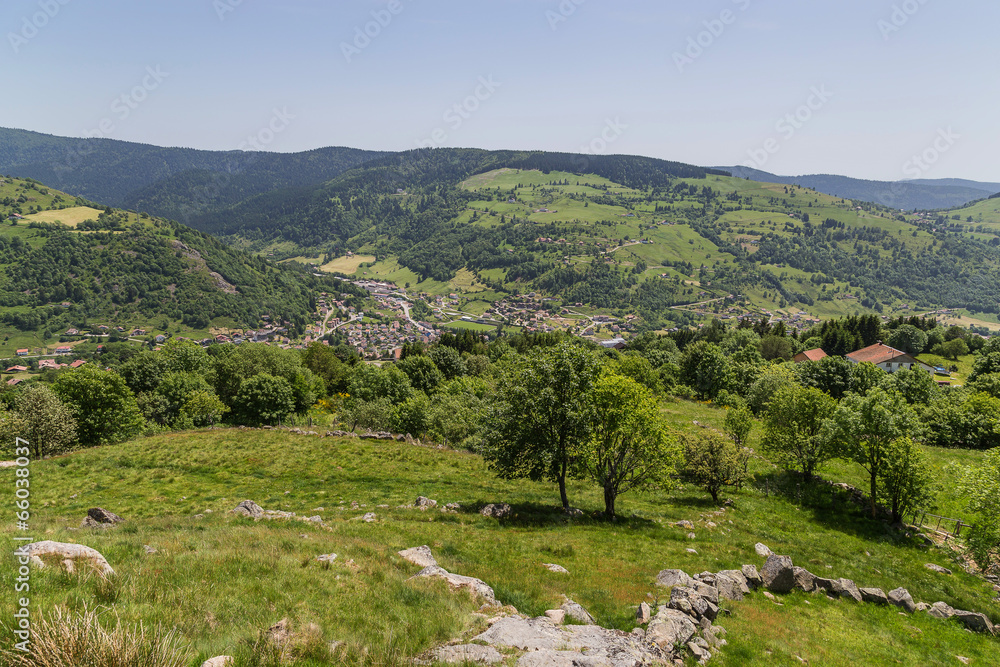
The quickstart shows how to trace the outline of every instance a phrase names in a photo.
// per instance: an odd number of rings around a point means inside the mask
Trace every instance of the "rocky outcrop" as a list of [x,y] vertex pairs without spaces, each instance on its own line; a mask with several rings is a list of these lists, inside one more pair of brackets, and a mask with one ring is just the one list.
[[881,588],[858,588],[864,602],[885,605],[889,604],[887,594]]
[[581,605],[572,600],[567,598],[561,606],[560,609],[566,613],[566,616],[580,623],[587,625],[595,625],[596,621],[590,613]]
[[82,520],[81,527],[98,528],[108,528],[125,521],[122,517],[102,508],[92,508],[88,510],[88,515]]
[[452,664],[466,664],[470,663],[490,665],[497,664],[503,660],[503,656],[493,647],[474,644],[466,644],[462,645],[453,645],[440,647],[430,652],[424,660],[413,660],[416,665],[428,665],[437,663]]
[[687,574],[681,570],[673,569],[666,569],[659,572],[656,579],[656,585],[667,588],[680,585],[683,586],[694,586],[694,580]]
[[479,511],[482,516],[500,519],[508,517],[511,514],[512,510],[510,505],[506,503],[499,503],[495,504],[488,504]]
[[202,663],[201,667],[231,667],[234,663],[234,657],[223,655],[210,658]]
[[265,513],[261,507],[251,500],[244,500],[237,505],[231,512],[238,515],[254,519],[256,520],[264,517]]
[[893,605],[901,608],[910,613],[916,612],[916,605],[909,592],[904,587],[900,587],[889,592],[887,595],[889,603]]
[[445,580],[451,588],[456,590],[463,589],[467,590],[474,595],[482,598],[488,603],[493,605],[497,604],[493,589],[479,579],[451,573],[437,565],[425,567],[412,578],[440,578]]
[[765,586],[769,590],[776,593],[787,593],[795,588],[795,579],[792,561],[790,557],[771,554],[760,572]]
[[568,570],[558,564],[544,563],[543,566],[544,567],[551,572],[556,573],[568,574]]
[[103,555],[95,549],[83,545],[50,541],[41,541],[28,544],[18,548],[14,553],[19,558],[27,557],[30,563],[39,568],[46,566],[41,556],[56,556],[61,558],[63,566],[71,573],[75,571],[74,562],[79,561],[88,562],[104,576],[114,575],[115,573]]
[[433,556],[430,547],[426,545],[421,546],[415,547],[398,552],[398,555],[408,562],[423,568],[439,565]]
[[422,496],[418,496],[414,503],[414,507],[424,510],[437,506],[437,501]]

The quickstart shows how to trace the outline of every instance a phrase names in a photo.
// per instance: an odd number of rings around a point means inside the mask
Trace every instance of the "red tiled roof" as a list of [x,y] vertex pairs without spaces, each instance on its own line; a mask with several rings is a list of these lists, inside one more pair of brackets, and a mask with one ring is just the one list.
[[796,361],[802,356],[802,360],[818,361],[828,356],[821,348],[815,348],[817,349],[806,350],[795,356]]
[[875,344],[854,352],[847,355],[848,359],[856,363],[861,363],[868,362],[876,365],[888,362],[899,357],[908,356],[906,353],[881,343]]

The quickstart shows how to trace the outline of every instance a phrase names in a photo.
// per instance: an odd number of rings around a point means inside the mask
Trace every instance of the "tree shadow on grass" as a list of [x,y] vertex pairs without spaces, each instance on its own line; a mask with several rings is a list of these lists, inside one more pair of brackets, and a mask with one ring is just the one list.
[[775,471],[758,475],[753,483],[754,488],[770,496],[776,496],[809,511],[812,519],[830,529],[868,540],[891,540],[896,546],[924,549],[922,542],[893,526],[883,518],[873,519],[868,505],[860,506],[853,501],[850,493],[818,479],[807,481],[802,476],[782,471]]
[[[569,514],[560,506],[533,502],[510,503],[510,514],[497,519],[501,526],[542,528],[560,525],[602,525],[635,528],[650,528],[658,526],[653,520],[625,514],[618,515],[613,519],[607,519],[602,510],[587,510],[572,508]],[[483,508],[490,504],[483,500],[469,505],[463,505],[460,511],[465,514],[479,514]]]

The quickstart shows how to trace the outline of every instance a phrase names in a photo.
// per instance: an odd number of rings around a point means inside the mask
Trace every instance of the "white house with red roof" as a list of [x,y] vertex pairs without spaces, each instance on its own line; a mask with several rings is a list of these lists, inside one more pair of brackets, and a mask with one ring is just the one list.
[[903,369],[918,369],[933,374],[934,368],[899,350],[879,342],[875,344],[846,355],[848,361],[855,364],[868,362],[890,373]]

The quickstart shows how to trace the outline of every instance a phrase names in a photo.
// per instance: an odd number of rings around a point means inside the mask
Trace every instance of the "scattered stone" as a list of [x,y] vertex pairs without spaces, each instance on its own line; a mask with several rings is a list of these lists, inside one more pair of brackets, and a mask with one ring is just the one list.
[[864,602],[886,605],[889,603],[886,593],[881,588],[860,588],[859,591]]
[[442,512],[458,513],[461,509],[461,505],[458,503],[447,503],[442,510]]
[[695,634],[698,628],[688,615],[680,611],[661,606],[646,631],[646,640],[668,650],[675,645],[687,643]]
[[316,556],[316,560],[323,562],[327,562],[331,563],[337,558],[337,554],[333,553],[329,553],[331,554],[327,554]]
[[491,665],[500,663],[504,658],[494,647],[471,644],[466,645],[444,646],[432,651],[426,664],[436,663],[455,664],[477,663]]
[[770,600],[775,601],[776,597],[771,593],[767,591],[763,591],[763,595]]
[[144,545],[144,550],[147,555],[151,555],[157,553],[157,549],[154,548],[148,545]]
[[675,527],[689,530],[693,530],[695,526],[693,523],[687,520],[682,520],[675,523]]
[[745,578],[749,587],[753,589],[757,589],[763,585],[763,580],[758,571],[755,565],[742,565],[741,572]]
[[234,657],[223,655],[210,658],[202,663],[201,667],[228,667],[234,663]]
[[835,581],[835,591],[840,597],[852,599],[857,602],[862,602],[863,598],[856,584],[852,580],[841,578]]
[[688,642],[686,646],[699,663],[703,665],[707,663],[712,654],[705,648],[702,647],[694,642]]
[[100,524],[107,524],[112,525],[124,522],[124,519],[118,515],[101,508],[92,508],[88,510],[88,517]]
[[570,517],[578,518],[583,516],[584,514],[583,510],[576,508],[571,507],[569,508],[564,508],[563,513]]
[[772,555],[773,552],[765,545],[761,543],[757,543],[754,548],[757,555],[763,558],[767,558]]
[[659,572],[656,579],[656,585],[662,587],[671,587],[680,585],[685,586],[694,586],[694,580],[687,574],[681,570],[673,569],[666,569]]
[[464,576],[451,573],[436,565],[432,565],[424,568],[410,579],[428,577],[444,579],[452,589],[467,589],[472,593],[481,597],[491,604],[496,604],[496,601],[493,589],[481,580],[471,577]]
[[569,574],[568,570],[558,564],[544,563],[543,566],[551,572]]
[[414,507],[419,508],[425,510],[429,508],[435,507],[437,505],[437,501],[422,496],[418,496],[414,503]]
[[795,585],[795,581],[793,567],[791,558],[787,556],[782,556],[771,554],[768,558],[761,572],[764,583],[767,588],[773,592],[782,593],[787,593],[794,589]]
[[962,663],[967,665],[971,663],[971,661],[969,658],[962,656],[956,656],[957,659]]
[[28,556],[31,563],[38,567],[46,567],[40,557],[44,555],[54,555],[61,556],[64,564],[67,560],[71,561],[82,560],[90,561],[103,575],[114,575],[115,573],[102,554],[93,548],[78,544],[62,543],[51,541],[40,541],[31,543],[23,546],[14,551],[15,556]]
[[688,548],[687,547],[686,552],[693,555],[698,555],[698,551],[692,548]]
[[691,540],[692,540],[696,539],[696,534],[693,532],[691,532],[687,534],[687,538]]
[[691,588],[683,586],[676,586],[671,591],[671,595],[668,607],[685,613],[698,619],[705,618],[713,621],[717,613],[718,608],[695,590]]
[[961,621],[967,628],[976,632],[995,634],[995,629],[991,621],[985,614],[959,610],[955,610],[954,617]]
[[648,624],[652,617],[652,609],[648,603],[642,602],[640,604],[636,614],[636,621],[641,625]]
[[107,523],[102,523],[95,520],[95,519],[88,515],[81,522],[80,528],[89,528],[101,530],[112,528],[115,524]]
[[887,596],[889,602],[895,606],[902,608],[909,613],[913,613],[916,609],[916,605],[908,591],[904,588],[900,587],[889,592]]
[[706,523],[706,527],[710,529],[716,528],[717,526],[718,525],[713,522],[710,521]]
[[562,625],[565,621],[566,615],[566,611],[562,609],[554,609],[545,611],[544,615],[556,625]]
[[370,512],[363,515],[361,519],[362,521],[367,523],[371,523],[376,521],[377,517],[375,513]]
[[429,546],[423,545],[398,552],[398,555],[407,561],[422,568],[439,565],[433,556]]
[[264,517],[264,510],[254,502],[250,500],[244,500],[237,505],[231,512],[242,516],[255,519],[255,520]]
[[744,594],[748,594],[750,591],[745,578],[741,571],[733,570],[720,571],[716,576],[715,586],[719,592],[719,597],[726,600],[739,601],[743,599]]
[[560,609],[564,611],[569,618],[586,625],[596,625],[596,621],[588,611],[584,607],[570,599],[566,598]]
[[956,614],[956,610],[946,603],[940,601],[933,604],[928,610],[928,614],[939,619],[946,620],[952,617]]
[[949,575],[953,574],[951,570],[931,563],[926,563],[925,567],[930,570],[942,574]]
[[490,517],[500,519],[508,517],[511,513],[511,506],[506,503],[500,503],[496,504],[489,504],[485,506],[480,510],[480,514],[485,517]]

